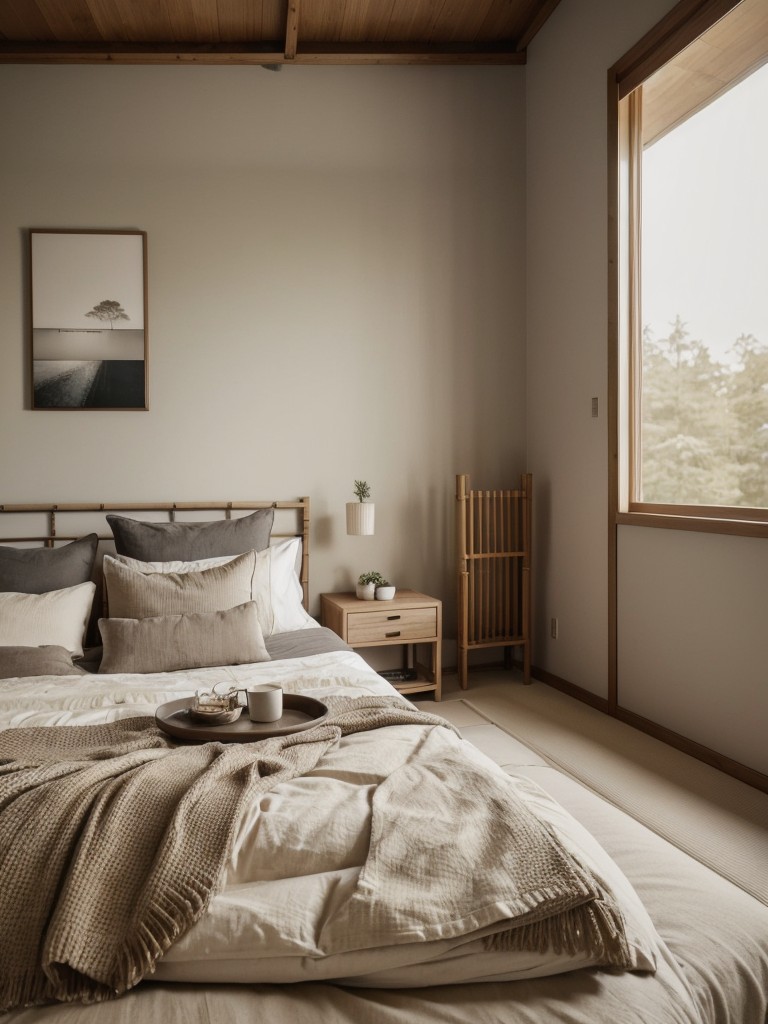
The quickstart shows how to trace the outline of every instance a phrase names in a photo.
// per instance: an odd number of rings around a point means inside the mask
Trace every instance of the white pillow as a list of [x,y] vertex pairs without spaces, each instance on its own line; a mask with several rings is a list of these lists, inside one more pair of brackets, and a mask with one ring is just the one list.
[[303,590],[295,568],[300,562],[301,538],[290,538],[274,542],[263,554],[269,555],[270,569],[270,602],[273,619],[271,630],[264,636],[308,628],[319,628],[319,623],[309,615],[302,605]]
[[[264,636],[308,628],[319,628],[319,623],[308,614],[303,606],[303,593],[297,570],[301,563],[301,537],[274,540],[269,548],[255,553],[256,562],[253,583],[252,599],[256,602],[259,621]],[[155,573],[173,573],[182,574],[202,571],[225,564],[240,556],[225,556],[194,561],[145,562],[122,555],[116,555],[115,559],[133,570],[146,574]]]
[[87,582],[72,587],[40,594],[0,593],[0,646],[32,646],[55,645],[66,648],[75,658],[83,655],[83,639],[96,589],[94,582]]
[[180,561],[152,562],[142,561],[125,555],[114,554],[113,559],[143,574],[156,573],[166,574],[171,573],[185,574],[191,572],[196,572],[226,564],[240,556],[236,555],[222,556],[201,559],[193,561]]

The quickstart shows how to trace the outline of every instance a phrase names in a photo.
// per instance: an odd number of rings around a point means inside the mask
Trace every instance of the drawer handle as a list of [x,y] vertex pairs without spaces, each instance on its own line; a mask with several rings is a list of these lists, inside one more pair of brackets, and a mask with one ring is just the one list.
[[399,637],[401,633],[401,631],[397,630],[399,631],[389,632],[385,634],[385,638]]
[[396,615],[391,615],[387,616],[387,620],[390,621],[394,620],[398,620],[402,617],[398,614],[394,614]]

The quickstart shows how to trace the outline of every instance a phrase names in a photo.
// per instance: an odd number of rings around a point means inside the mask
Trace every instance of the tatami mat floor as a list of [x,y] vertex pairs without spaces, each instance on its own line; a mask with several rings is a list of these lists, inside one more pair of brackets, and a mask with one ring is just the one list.
[[456,675],[445,675],[443,702],[414,699],[417,706],[450,719],[471,741],[473,728],[488,723],[520,740],[550,762],[645,823],[649,827],[768,904],[768,795],[759,791],[615,719],[538,681],[526,687],[517,672],[483,670],[471,673],[469,689],[460,691]]

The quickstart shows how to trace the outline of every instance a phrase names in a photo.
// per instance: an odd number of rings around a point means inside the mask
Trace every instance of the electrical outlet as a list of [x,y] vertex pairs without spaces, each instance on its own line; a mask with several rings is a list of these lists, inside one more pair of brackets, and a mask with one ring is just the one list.
[[550,623],[550,634],[552,639],[558,639],[558,618],[552,617]]
[[591,412],[592,418],[597,418],[599,415],[599,402],[598,397],[593,397],[591,400]]

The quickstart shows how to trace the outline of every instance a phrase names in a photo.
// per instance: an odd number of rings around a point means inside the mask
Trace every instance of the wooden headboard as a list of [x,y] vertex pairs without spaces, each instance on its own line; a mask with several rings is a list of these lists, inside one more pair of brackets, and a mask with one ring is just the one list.
[[106,513],[125,514],[148,521],[194,521],[200,519],[199,513],[206,512],[206,519],[220,518],[225,519],[233,518],[233,513],[247,513],[267,508],[276,510],[272,538],[300,537],[302,541],[302,559],[300,577],[303,594],[303,605],[308,611],[309,599],[309,542],[310,498],[303,497],[293,501],[227,501],[116,503],[11,504],[0,504],[0,544],[40,544],[50,547],[95,532],[101,541],[113,542],[113,537],[105,518]]

